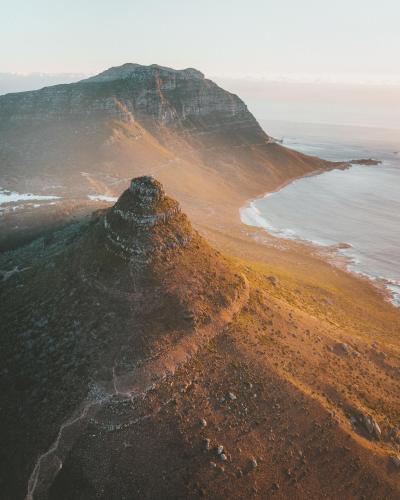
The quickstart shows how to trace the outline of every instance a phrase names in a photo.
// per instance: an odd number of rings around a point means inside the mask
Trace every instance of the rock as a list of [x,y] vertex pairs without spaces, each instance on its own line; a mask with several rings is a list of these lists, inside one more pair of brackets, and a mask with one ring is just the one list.
[[369,416],[365,414],[361,414],[361,421],[365,428],[369,434],[374,436],[377,440],[381,438],[381,430],[379,425],[374,418]]
[[378,439],[382,438],[381,437],[381,431],[380,427],[377,422],[373,419],[372,418],[373,432],[374,436]]
[[207,437],[204,441],[204,446],[206,451],[209,451],[211,447],[211,440],[208,438]]
[[241,478],[243,476],[243,472],[239,467],[236,472],[236,476],[237,478]]
[[257,468],[258,464],[256,458],[252,457],[250,460],[250,465],[251,463],[252,468]]
[[267,279],[273,286],[277,286],[279,282],[279,279],[275,276],[271,275],[267,277]]
[[226,457],[225,453],[221,453],[220,456],[221,461],[225,462],[226,460],[227,462],[227,455]]
[[350,419],[350,423],[353,427],[357,425],[357,419],[353,416],[351,416]]
[[193,321],[195,318],[195,314],[191,312],[188,312],[183,315],[183,319],[187,321]]
[[400,433],[399,429],[398,429],[394,427],[390,430],[389,435],[390,439],[392,439],[395,443],[400,444]]
[[391,455],[390,457],[390,461],[396,468],[400,469],[400,456],[398,455]]
[[202,427],[204,428],[207,427],[207,423],[206,419],[202,418],[200,421],[201,428]]
[[229,392],[228,396],[230,400],[236,400],[237,398],[237,397],[234,393],[230,392]]
[[337,349],[338,350],[344,354],[348,355],[351,351],[351,347],[348,344],[344,343],[339,343],[335,345]]
[[217,454],[220,455],[224,452],[224,447],[222,445],[218,445],[217,450]]
[[363,158],[359,159],[355,159],[349,161],[351,162],[348,163],[355,165],[362,165],[366,166],[367,165],[369,166],[374,165],[378,165],[382,163],[380,160],[378,160],[370,158]]
[[333,245],[333,247],[340,250],[341,249],[348,249],[352,248],[352,245],[349,243],[345,242],[341,242],[336,245]]
[[373,432],[373,427],[371,419],[366,415],[362,415],[361,420],[365,428],[369,434],[372,434]]

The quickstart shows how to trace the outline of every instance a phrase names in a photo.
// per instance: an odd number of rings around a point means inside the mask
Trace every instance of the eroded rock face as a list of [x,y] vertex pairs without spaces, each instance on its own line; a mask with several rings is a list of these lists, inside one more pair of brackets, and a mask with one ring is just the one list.
[[185,215],[181,213],[178,202],[166,196],[161,184],[150,176],[143,176],[132,180],[129,188],[121,196],[115,205],[104,215],[104,227],[107,239],[111,250],[134,264],[135,260],[141,263],[150,263],[154,257],[174,248],[185,246],[192,238],[192,229]]
[[194,69],[176,70],[155,65],[143,66],[136,64],[126,64],[119,67],[111,68],[98,75],[76,83],[49,87],[36,91],[11,94],[0,97],[0,118],[4,125],[19,125],[33,122],[44,123],[52,120],[63,121],[70,119],[88,120],[92,117],[105,117],[126,122],[151,119],[162,125],[177,126],[186,120],[219,116],[219,121],[229,121],[234,117],[241,118],[239,123],[261,130],[242,100],[236,96],[222,89],[210,80],[206,80],[202,73]]

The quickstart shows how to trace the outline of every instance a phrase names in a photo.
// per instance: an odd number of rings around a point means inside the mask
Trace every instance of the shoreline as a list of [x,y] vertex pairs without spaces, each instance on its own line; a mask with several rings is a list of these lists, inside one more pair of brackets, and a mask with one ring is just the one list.
[[[257,221],[253,219],[254,223],[244,222],[243,212],[251,210],[255,208],[258,212],[258,208],[253,206],[253,203],[280,191],[291,184],[297,181],[305,178],[317,176],[335,170],[348,170],[353,164],[358,165],[362,164],[368,166],[370,163],[359,163],[365,160],[360,160],[353,163],[348,163],[338,162],[338,165],[328,169],[319,169],[286,181],[282,183],[274,189],[266,192],[261,196],[249,199],[244,206],[239,208],[239,217],[242,224],[248,226],[260,229],[266,233],[271,237],[295,242],[310,247],[317,252],[318,255],[331,265],[338,268],[359,279],[365,280],[379,290],[385,301],[390,303],[396,309],[400,308],[400,289],[397,293],[392,287],[400,287],[394,279],[374,276],[362,271],[358,271],[351,267],[354,263],[354,257],[344,254],[343,251],[353,247],[348,242],[340,242],[330,245],[325,245],[312,240],[305,239],[295,235],[286,237],[283,233],[279,234],[273,232],[268,226],[266,219],[260,214],[259,218],[266,222],[266,225],[254,225]],[[378,165],[383,162],[374,160],[374,165]],[[250,221],[254,216],[250,216]]]

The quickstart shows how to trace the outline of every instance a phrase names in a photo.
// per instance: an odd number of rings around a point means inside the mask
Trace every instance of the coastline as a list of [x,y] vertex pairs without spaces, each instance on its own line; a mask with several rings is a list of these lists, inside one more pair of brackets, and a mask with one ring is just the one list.
[[[284,188],[293,183],[301,179],[317,176],[334,170],[345,170],[349,169],[354,165],[364,165],[362,166],[378,165],[382,163],[382,160],[364,159],[357,159],[359,160],[341,161],[331,161],[331,167],[320,168],[295,177],[290,178],[283,182],[273,189],[269,191],[267,191],[262,195],[249,199],[246,203],[245,207],[240,208],[246,208],[252,204],[255,201],[266,197],[272,194],[280,191]],[[289,147],[285,146],[286,148],[291,150],[297,152],[296,150]]]
[[[286,240],[294,241],[303,245],[310,247],[329,264],[342,270],[356,278],[364,280],[373,285],[381,294],[386,302],[388,302],[395,308],[400,308],[400,284],[395,280],[380,276],[375,276],[354,268],[355,257],[350,255],[345,255],[343,251],[354,247],[347,242],[340,242],[331,245],[327,245],[311,240],[303,238],[297,235],[289,229],[290,233],[278,232],[274,232],[266,220],[254,204],[257,201],[272,195],[278,192],[297,181],[305,178],[317,176],[331,171],[336,169],[345,170],[351,168],[352,164],[357,165],[371,165],[370,160],[352,160],[352,162],[338,162],[338,165],[328,169],[319,169],[288,180],[282,183],[274,189],[266,192],[261,196],[249,199],[243,207],[240,207],[239,212],[240,221],[246,226],[254,227],[260,229],[266,233],[271,237]],[[383,162],[373,160],[375,166]],[[257,223],[257,219],[265,221],[265,224]],[[252,212],[250,216],[248,214],[250,210]],[[253,216],[256,211],[257,217]]]

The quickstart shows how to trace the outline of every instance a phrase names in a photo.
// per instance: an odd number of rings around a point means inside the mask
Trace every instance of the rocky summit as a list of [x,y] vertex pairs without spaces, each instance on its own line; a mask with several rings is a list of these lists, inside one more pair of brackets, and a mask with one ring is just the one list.
[[[223,304],[234,290],[237,277],[232,276],[222,257],[206,243],[192,227],[187,217],[181,210],[177,201],[165,195],[162,185],[152,177],[144,176],[132,180],[129,187],[120,197],[113,207],[97,213],[91,226],[80,242],[80,251],[76,263],[78,271],[86,281],[104,290],[106,294],[124,295],[132,298],[132,304],[142,315],[146,311],[163,308],[165,313],[171,316],[171,321],[178,322],[185,316],[196,321],[205,321],[215,313],[215,304]],[[211,280],[216,284],[212,291],[207,289],[207,284]],[[229,282],[233,288],[229,292]]]
[[143,265],[151,263],[156,252],[163,253],[170,249],[178,247],[184,247],[192,237],[192,231],[185,215],[181,213],[179,205],[176,201],[166,196],[160,183],[151,177],[145,176],[131,181],[130,188],[124,192],[117,202],[104,217],[104,226],[109,243],[109,248],[133,262]]

